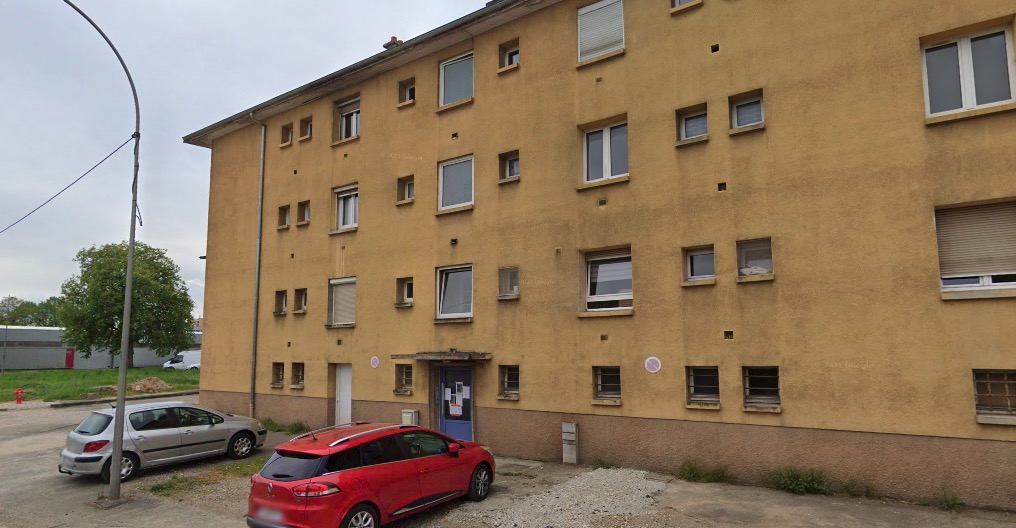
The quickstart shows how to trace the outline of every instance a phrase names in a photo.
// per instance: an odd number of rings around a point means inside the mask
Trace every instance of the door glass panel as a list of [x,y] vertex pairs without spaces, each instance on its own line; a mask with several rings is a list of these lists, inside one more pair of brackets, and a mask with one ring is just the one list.
[[958,45],[955,43],[925,50],[930,114],[962,108],[962,98],[958,51]]
[[406,458],[401,447],[394,436],[387,436],[362,446],[363,459],[366,465],[374,465],[400,461]]
[[463,370],[450,370],[446,372],[443,387],[443,415],[445,420],[466,421],[471,421],[471,376],[469,371]]
[[611,176],[623,175],[628,173],[628,147],[627,124],[616,126],[610,129],[610,154]]
[[178,427],[190,427],[210,425],[210,418],[208,414],[200,410],[189,408],[174,408],[173,410],[179,423]]
[[596,260],[589,262],[589,296],[604,295],[613,295],[632,292],[632,270],[630,257],[620,257],[620,258]]
[[410,456],[414,458],[444,454],[448,453],[448,442],[442,438],[432,434],[426,433],[415,432],[402,434],[402,437],[405,443],[409,448]]
[[971,49],[973,62],[976,103],[980,105],[993,103],[1010,99],[1009,73],[1005,34],[1003,31],[993,34],[971,39]]
[[132,426],[135,431],[149,431],[163,429],[173,428],[177,427],[176,422],[170,414],[167,409],[154,409],[149,411],[143,411],[131,414],[129,418]]

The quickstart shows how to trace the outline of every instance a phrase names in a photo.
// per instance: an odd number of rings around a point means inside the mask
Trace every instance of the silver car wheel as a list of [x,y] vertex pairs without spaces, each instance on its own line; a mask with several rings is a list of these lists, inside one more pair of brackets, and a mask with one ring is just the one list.
[[349,524],[349,528],[375,528],[374,519],[370,512],[366,511],[360,511],[351,518]]
[[489,490],[489,473],[486,467],[482,467],[476,472],[475,491],[479,497],[485,497]]
[[122,457],[121,466],[120,476],[121,480],[125,480],[130,477],[134,470],[134,463],[132,459],[126,456]]
[[253,442],[249,437],[245,435],[240,435],[234,442],[234,451],[238,457],[243,457],[247,456],[250,452],[253,446]]

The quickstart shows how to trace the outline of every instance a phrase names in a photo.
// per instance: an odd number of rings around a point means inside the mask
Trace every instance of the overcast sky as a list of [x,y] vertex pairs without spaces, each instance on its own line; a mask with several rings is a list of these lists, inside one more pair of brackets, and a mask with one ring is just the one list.
[[[205,251],[210,150],[183,144],[180,137],[383,50],[381,46],[394,34],[404,41],[484,6],[485,0],[314,0],[269,1],[265,0],[79,0],[75,3],[105,31],[123,55],[137,85],[141,104],[140,207],[144,225],[138,229],[138,240],[165,250],[179,266],[195,303],[195,316],[203,311]],[[60,0],[0,0],[0,124],[0,230],[65,186],[131,136],[134,124],[133,106],[128,83],[114,55],[87,22]],[[82,248],[127,240],[129,231],[132,152],[129,145],[90,175],[34,215],[0,237],[0,297],[11,295],[36,302],[59,293],[61,284],[79,270],[72,257]]]

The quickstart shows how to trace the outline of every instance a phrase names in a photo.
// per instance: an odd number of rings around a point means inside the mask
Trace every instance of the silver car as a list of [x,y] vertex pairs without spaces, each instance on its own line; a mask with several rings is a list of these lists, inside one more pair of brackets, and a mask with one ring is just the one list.
[[[263,445],[267,435],[265,427],[255,419],[237,416],[178,401],[130,405],[125,408],[126,415],[120,481],[127,481],[143,468],[159,466],[224,454],[236,459],[248,457],[254,449]],[[95,411],[70,432],[58,466],[60,473],[99,475],[108,483],[110,476],[110,460],[112,452],[114,408]]]

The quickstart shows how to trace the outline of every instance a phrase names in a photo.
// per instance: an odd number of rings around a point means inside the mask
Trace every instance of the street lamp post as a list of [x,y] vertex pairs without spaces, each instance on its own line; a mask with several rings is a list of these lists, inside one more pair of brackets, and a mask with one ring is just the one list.
[[134,155],[131,215],[123,315],[122,320],[119,374],[117,389],[117,400],[115,412],[113,451],[110,461],[110,480],[107,498],[111,500],[120,500],[120,477],[123,459],[123,436],[125,416],[125,403],[127,365],[127,355],[131,339],[130,332],[131,309],[137,216],[139,157],[140,127],[140,105],[135,84],[124,60],[111,41],[95,22],[69,0],[63,1],[84,18],[103,38],[115,54],[127,77],[133,96],[135,112]]

